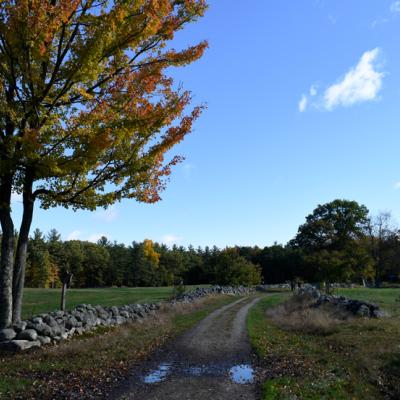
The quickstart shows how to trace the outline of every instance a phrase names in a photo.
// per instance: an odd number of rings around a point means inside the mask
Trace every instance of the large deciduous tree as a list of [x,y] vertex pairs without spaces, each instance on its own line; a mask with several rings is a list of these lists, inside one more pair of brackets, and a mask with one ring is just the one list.
[[367,208],[354,201],[336,199],[331,202],[318,206],[311,214],[306,217],[306,222],[299,227],[296,237],[290,242],[291,246],[301,248],[305,253],[306,267],[311,271],[310,275],[319,280],[326,280],[328,283],[335,280],[345,280],[358,278],[364,280],[370,278],[372,261],[363,243],[369,221]]
[[368,210],[366,206],[359,204],[355,201],[337,199],[333,201],[319,206],[310,214],[306,218],[306,222],[298,228],[298,232],[295,238],[290,245],[296,245],[306,250],[341,250],[355,239],[359,239],[365,236],[366,229],[368,222]]
[[[176,32],[202,15],[206,7],[204,0],[0,0],[0,218],[2,233],[0,272],[0,328],[20,319],[22,295],[28,238],[35,201],[39,200],[42,207],[47,208],[59,205],[76,209],[94,209],[98,206],[107,206],[123,198],[133,198],[139,201],[152,202],[157,201],[171,167],[179,161],[179,156],[165,161],[165,154],[191,130],[192,123],[202,110],[198,107],[185,114],[186,107],[190,102],[190,94],[175,86],[165,70],[172,66],[183,66],[199,58],[208,44],[203,42],[179,51],[168,45]],[[14,225],[11,213],[11,196],[14,191],[23,195],[23,215],[17,243],[14,249]]]

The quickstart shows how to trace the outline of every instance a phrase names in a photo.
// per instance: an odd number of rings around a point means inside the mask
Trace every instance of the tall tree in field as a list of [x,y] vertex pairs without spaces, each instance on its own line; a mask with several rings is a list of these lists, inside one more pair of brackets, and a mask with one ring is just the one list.
[[[105,207],[123,198],[131,198],[145,202],[156,202],[172,166],[179,161],[179,156],[165,161],[165,154],[191,130],[192,123],[202,110],[198,107],[185,115],[185,110],[191,99],[189,93],[176,88],[164,70],[172,66],[183,66],[199,58],[208,44],[203,42],[179,51],[173,49],[168,44],[176,32],[202,15],[207,7],[204,0],[0,0],[0,220],[2,232],[0,271],[0,328],[20,319],[27,245],[34,205],[38,199],[43,209],[60,205],[67,207],[92,210],[99,206]],[[23,217],[16,247],[14,248],[14,225],[11,213],[11,195],[13,191],[23,195]]]
[[331,202],[318,206],[311,214],[306,217],[306,222],[298,228],[298,232],[294,240],[290,244],[300,247],[306,250],[341,250],[355,239],[360,239],[364,237],[366,228],[368,224],[368,209],[363,205],[361,205],[354,201],[342,200],[338,199]]
[[368,209],[354,201],[336,199],[332,202],[317,206],[311,214],[306,217],[306,222],[299,227],[297,236],[288,244],[303,249],[306,255],[306,263],[315,278],[319,280],[326,280],[328,284],[333,280],[345,280],[357,277],[366,278],[370,276],[371,262],[370,258],[363,247],[362,241],[365,237],[368,224]]

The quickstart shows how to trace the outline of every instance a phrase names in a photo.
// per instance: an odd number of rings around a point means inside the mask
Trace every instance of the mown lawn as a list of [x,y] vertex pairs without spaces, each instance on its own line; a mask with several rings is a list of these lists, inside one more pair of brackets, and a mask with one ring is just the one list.
[[268,309],[287,299],[289,295],[273,294],[265,297],[250,311],[248,322],[249,332],[253,346],[259,355],[264,376],[263,399],[267,400],[284,399],[344,399],[400,399],[400,325],[399,310],[400,304],[397,299],[400,295],[400,289],[352,289],[340,291],[340,294],[353,298],[369,300],[377,303],[392,314],[391,318],[377,319],[354,319],[338,324],[331,332],[323,334],[312,334],[294,330],[282,329],[266,315]]
[[348,297],[371,302],[379,305],[391,314],[395,316],[400,316],[400,288],[396,288],[392,289],[388,288],[377,289],[371,288],[355,288],[353,289],[337,289],[335,293]]
[[[136,303],[152,303],[161,301],[171,297],[173,291],[173,287],[147,287],[145,288],[110,288],[88,289],[69,289],[67,293],[67,309],[72,309],[78,305],[83,303],[95,305],[111,306],[115,305],[117,306]],[[61,289],[37,289],[27,288],[24,290],[23,307],[23,318],[28,318],[34,315],[59,309],[60,305]],[[191,290],[190,285],[186,289]]]

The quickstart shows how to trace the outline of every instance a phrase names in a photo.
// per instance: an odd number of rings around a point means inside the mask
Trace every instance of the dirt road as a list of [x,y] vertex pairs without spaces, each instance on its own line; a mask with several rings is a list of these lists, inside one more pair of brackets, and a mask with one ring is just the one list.
[[189,331],[167,347],[159,352],[143,367],[134,373],[128,385],[115,398],[117,399],[144,400],[254,400],[256,396],[253,373],[251,365],[251,349],[247,335],[246,322],[246,316],[249,308],[257,302],[258,298],[243,298],[215,311]]

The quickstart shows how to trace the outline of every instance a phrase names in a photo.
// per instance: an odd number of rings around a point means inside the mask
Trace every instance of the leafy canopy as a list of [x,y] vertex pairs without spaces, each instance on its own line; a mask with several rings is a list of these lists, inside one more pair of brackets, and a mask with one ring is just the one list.
[[360,205],[354,201],[342,200],[338,199],[331,202],[318,206],[311,214],[306,217],[306,222],[299,227],[297,235],[291,244],[298,246],[306,250],[320,250],[324,249],[331,250],[341,250],[354,240],[362,238],[365,234],[368,221],[368,210],[364,205]]
[[202,15],[206,8],[205,0],[0,0],[0,176],[11,176],[13,190],[20,193],[26,190],[24,186],[34,183],[33,198],[39,198],[43,208],[58,205],[68,207],[93,209],[97,206],[106,206],[122,198],[132,198],[146,202],[157,201],[172,166],[181,160],[177,156],[165,162],[165,154],[191,130],[193,120],[198,117],[202,107],[197,107],[185,116],[184,111],[191,99],[190,93],[174,86],[172,79],[166,75],[166,68],[186,65],[199,58],[207,46],[206,41],[179,51],[166,46],[176,32]]

